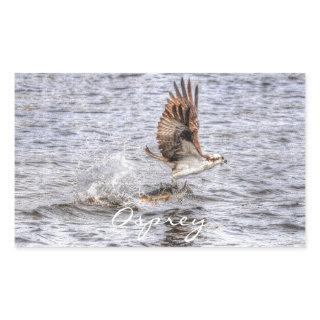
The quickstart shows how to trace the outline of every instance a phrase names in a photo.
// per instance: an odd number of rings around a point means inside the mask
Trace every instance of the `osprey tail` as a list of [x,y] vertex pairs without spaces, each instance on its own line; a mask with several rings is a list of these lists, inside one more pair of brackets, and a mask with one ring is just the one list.
[[160,155],[156,155],[155,153],[151,152],[151,150],[146,146],[144,150],[148,156],[149,156],[155,159],[160,161],[167,162],[167,159]]

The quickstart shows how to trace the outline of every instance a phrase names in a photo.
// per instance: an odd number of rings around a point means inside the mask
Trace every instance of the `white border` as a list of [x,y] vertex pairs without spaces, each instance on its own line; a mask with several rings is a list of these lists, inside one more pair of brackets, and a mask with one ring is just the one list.
[[[96,1],[58,1],[50,2],[30,0],[26,1],[3,1],[0,6],[1,58],[0,86],[1,156],[1,221],[0,225],[1,261],[1,304],[0,319],[130,319],[136,317],[140,319],[198,319],[203,318],[224,319],[319,319],[320,309],[315,291],[319,286],[320,221],[319,216],[319,123],[320,90],[318,33],[319,23],[316,1],[187,1]],[[14,249],[13,226],[14,125],[14,72],[147,72],[307,72],[307,249],[59,249]]]

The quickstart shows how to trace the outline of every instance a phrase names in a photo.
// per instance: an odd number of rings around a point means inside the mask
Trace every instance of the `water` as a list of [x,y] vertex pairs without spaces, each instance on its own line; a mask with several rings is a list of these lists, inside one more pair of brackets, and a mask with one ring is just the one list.
[[[305,246],[305,131],[304,116],[305,80],[303,74],[184,74],[185,80],[189,77],[200,86],[199,104],[200,114],[200,140],[206,152],[223,154],[228,163],[186,179],[193,194],[161,203],[147,204],[139,203],[139,195],[159,187],[160,183],[170,183],[170,169],[145,156],[143,149],[145,145],[156,148],[155,136],[157,123],[174,80],[179,81],[181,74],[16,74],[15,138],[15,233],[17,246],[81,246],[239,246],[244,247]],[[118,210],[128,206],[133,208],[132,220],[122,227],[112,226],[112,219]],[[192,222],[204,221],[203,227],[193,241],[185,242],[185,236],[196,229]],[[158,222],[151,226],[145,237],[139,238],[139,233],[144,225],[138,223]],[[187,217],[188,225],[173,225],[170,220],[177,221],[183,216]],[[128,210],[122,217],[130,215]]]

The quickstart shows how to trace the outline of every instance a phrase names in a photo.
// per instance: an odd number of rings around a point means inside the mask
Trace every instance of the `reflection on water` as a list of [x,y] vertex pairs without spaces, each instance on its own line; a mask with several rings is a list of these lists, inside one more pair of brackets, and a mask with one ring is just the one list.
[[[193,193],[155,204],[139,202],[139,197],[170,181],[169,169],[145,156],[143,150],[145,145],[156,147],[155,135],[157,123],[162,112],[173,80],[179,80],[179,74],[16,74],[15,143],[16,245],[21,246],[259,246],[304,246],[305,237],[305,163],[304,112],[305,80],[303,74],[185,74],[184,78],[199,84],[200,137],[204,150],[209,153],[222,153],[229,163],[187,179]],[[127,206],[134,208],[134,217],[147,221],[161,217],[161,223],[152,226],[144,239],[137,238],[141,227],[134,222],[122,227],[112,227],[112,219],[117,210]],[[176,222],[185,216],[190,221],[204,219],[205,224],[193,242],[183,240],[194,226],[163,222],[170,218]]]

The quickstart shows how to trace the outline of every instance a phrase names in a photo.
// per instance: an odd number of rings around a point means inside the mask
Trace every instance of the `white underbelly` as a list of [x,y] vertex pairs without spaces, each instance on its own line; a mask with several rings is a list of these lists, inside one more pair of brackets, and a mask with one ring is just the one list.
[[203,161],[196,161],[192,160],[194,161],[189,161],[179,162],[173,170],[172,173],[173,178],[177,178],[176,179],[189,175],[194,174],[201,172],[205,170],[205,165]]
[[199,173],[205,170],[202,168],[189,168],[191,169],[187,169],[179,171],[173,171],[172,175],[173,177],[173,178],[177,179],[190,175]]

